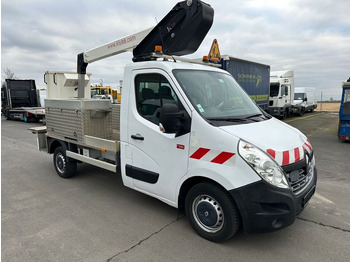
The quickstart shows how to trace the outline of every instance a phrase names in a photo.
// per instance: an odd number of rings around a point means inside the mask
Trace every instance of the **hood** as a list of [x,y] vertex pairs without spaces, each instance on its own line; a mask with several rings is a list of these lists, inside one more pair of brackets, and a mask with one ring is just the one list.
[[276,161],[276,162],[282,166],[294,163],[304,158],[304,151],[311,153],[312,149],[311,145],[308,139],[298,130],[272,117],[271,119],[264,121],[248,124],[225,126],[219,128],[258,147],[272,156]]
[[298,105],[303,103],[305,101],[301,100],[294,100],[293,103],[293,105]]

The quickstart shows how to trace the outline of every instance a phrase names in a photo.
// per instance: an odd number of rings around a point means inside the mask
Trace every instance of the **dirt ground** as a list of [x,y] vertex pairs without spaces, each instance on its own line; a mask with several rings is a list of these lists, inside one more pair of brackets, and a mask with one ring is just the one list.
[[320,101],[317,105],[317,107],[315,111],[322,111],[335,112],[339,112],[340,104],[340,102],[326,102],[320,103]]

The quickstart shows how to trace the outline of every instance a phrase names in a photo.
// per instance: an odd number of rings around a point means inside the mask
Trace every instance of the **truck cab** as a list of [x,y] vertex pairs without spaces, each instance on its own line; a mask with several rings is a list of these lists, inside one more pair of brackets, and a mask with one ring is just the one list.
[[294,70],[288,70],[284,71],[270,71],[270,91],[269,112],[270,114],[277,117],[284,118],[290,115],[291,111],[292,104],[294,100]]
[[339,121],[338,134],[338,138],[341,140],[345,140],[349,141],[350,139],[350,77],[347,81],[342,83],[342,95],[340,108],[339,113]]

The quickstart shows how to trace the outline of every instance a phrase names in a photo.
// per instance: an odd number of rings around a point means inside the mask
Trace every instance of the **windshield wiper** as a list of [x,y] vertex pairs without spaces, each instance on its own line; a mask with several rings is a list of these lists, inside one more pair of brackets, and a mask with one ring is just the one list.
[[258,114],[250,115],[244,118],[247,119],[248,119],[256,117],[260,117],[265,116],[261,113]]
[[213,121],[221,121],[236,122],[242,122],[247,121],[246,119],[242,118],[232,118],[226,117],[228,118],[207,118],[208,120]]

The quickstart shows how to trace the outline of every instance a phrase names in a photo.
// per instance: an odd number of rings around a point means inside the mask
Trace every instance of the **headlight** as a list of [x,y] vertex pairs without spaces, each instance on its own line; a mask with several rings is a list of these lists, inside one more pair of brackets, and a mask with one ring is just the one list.
[[264,180],[273,185],[282,188],[289,188],[289,185],[287,181],[283,171],[279,165],[266,153],[253,145],[244,141],[240,140],[238,148],[239,154]]

